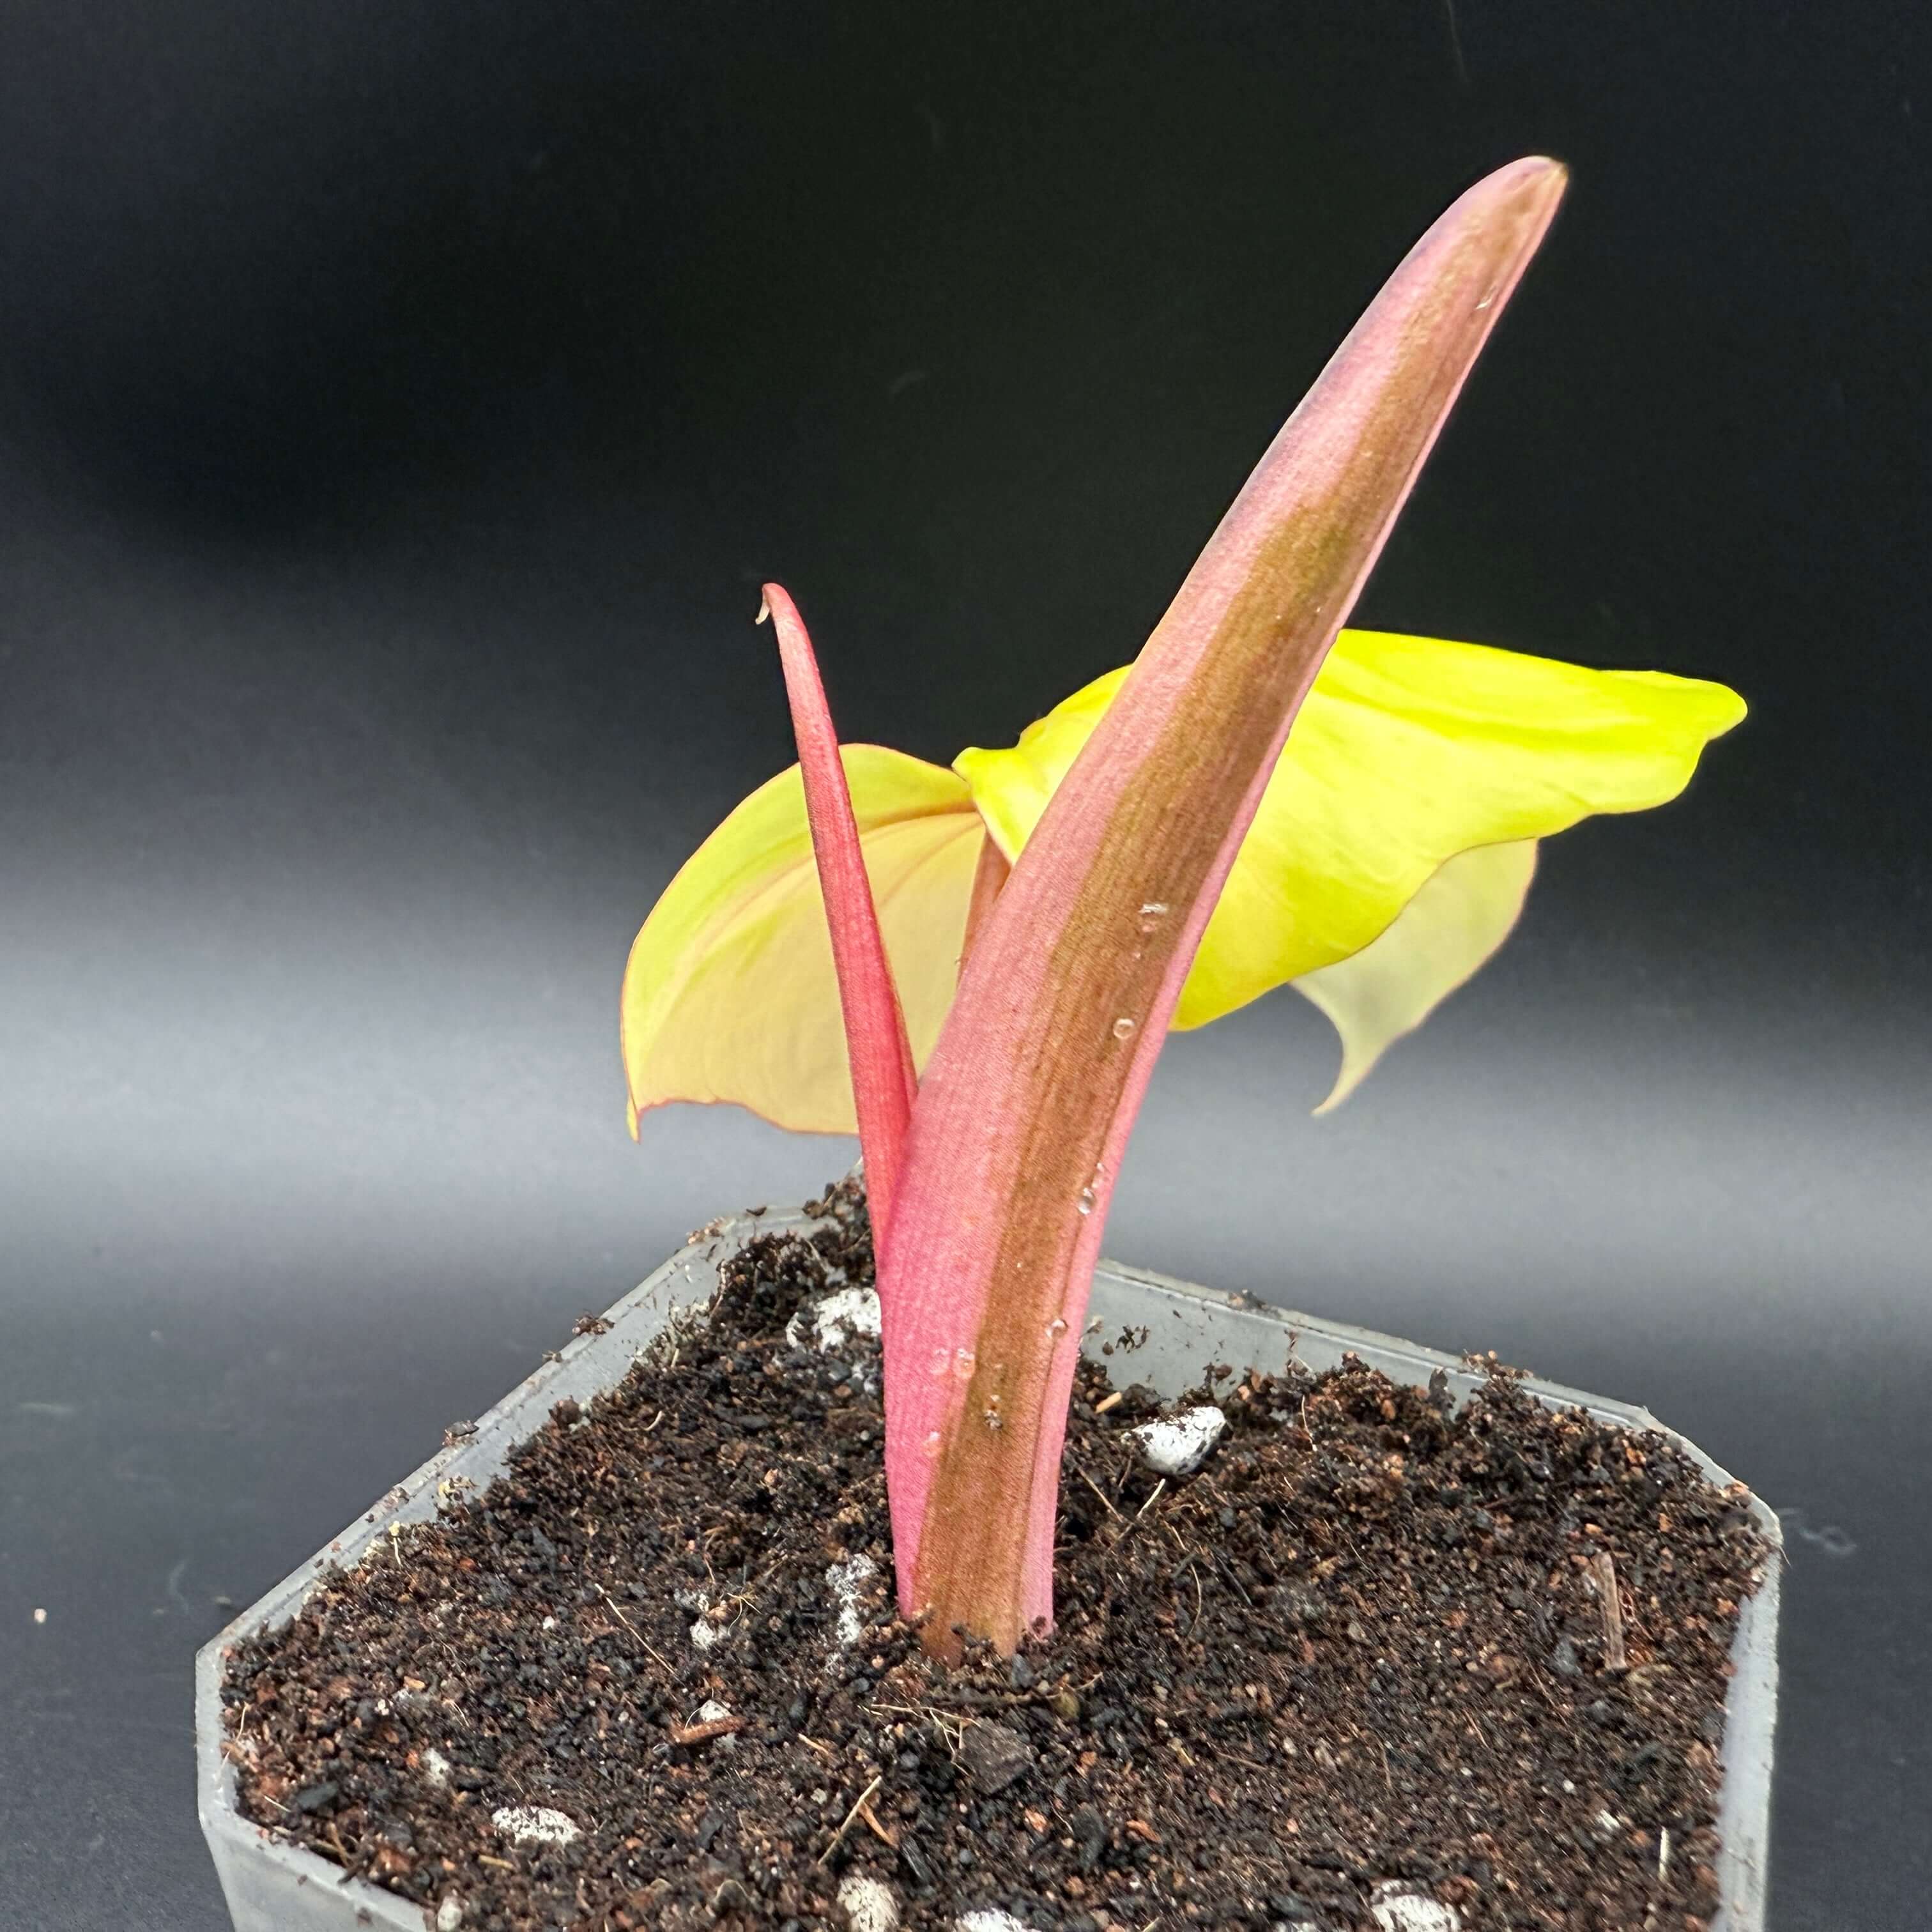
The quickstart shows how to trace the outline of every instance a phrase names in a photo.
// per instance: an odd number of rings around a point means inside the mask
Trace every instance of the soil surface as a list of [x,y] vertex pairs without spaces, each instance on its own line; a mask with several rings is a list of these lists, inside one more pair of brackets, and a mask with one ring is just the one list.
[[1699,1932],[1718,1903],[1712,1870],[1724,1696],[1736,1610],[1767,1558],[1740,1492],[1715,1491],[1666,1443],[1543,1408],[1502,1369],[1458,1412],[1444,1391],[1400,1387],[1362,1366],[1276,1381],[1214,1370],[1197,1400],[1219,1405],[1228,1425],[1197,1473],[1161,1479],[1127,1432],[1161,1410],[1132,1380],[1131,1348],[1082,1371],[1066,1439],[1054,1635],[1018,1658],[938,1670],[893,1611],[876,1344],[854,1334],[829,1352],[786,1338],[794,1314],[871,1274],[863,1198],[842,1188],[813,1206],[836,1222],[814,1236],[766,1235],[727,1267],[710,1325],[686,1331],[586,1412],[566,1402],[496,1483],[320,1588],[293,1623],[235,1646],[224,1699],[244,1813],[418,1904],[441,1932],[695,1927],[914,1928],[1172,1932],[1191,1925],[1360,1932],[1532,1927],[1569,1932]]

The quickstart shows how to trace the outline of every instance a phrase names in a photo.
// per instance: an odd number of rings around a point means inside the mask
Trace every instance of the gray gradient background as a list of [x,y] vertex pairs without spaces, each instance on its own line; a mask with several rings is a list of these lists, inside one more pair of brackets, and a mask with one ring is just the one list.
[[1332,1121],[1310,1121],[1335,1058],[1322,1022],[1286,994],[1173,1046],[1161,1068],[1113,1212],[1112,1252],[1648,1402],[1790,1512],[1774,1926],[1905,1932],[1932,1921],[1928,1286],[1928,874],[1927,25],[1907,7],[1076,4],[923,10],[819,5],[67,4],[0,8],[0,1924],[214,1932],[224,1920],[192,1816],[190,1654],[249,1600],[714,1212],[815,1189],[851,1150],[783,1137],[729,1111],[673,1110],[625,1138],[614,1002],[626,944],[669,873],[730,804],[789,757],[757,578],[782,576],[812,620],[843,729],[936,758],[994,742],[1137,645],[1255,455],[1401,249],[1482,168],[1539,148],[1574,164],[1574,194],[1367,594],[1368,621],[1732,681],[1755,710],[1676,807],[1556,840],[1511,945]]

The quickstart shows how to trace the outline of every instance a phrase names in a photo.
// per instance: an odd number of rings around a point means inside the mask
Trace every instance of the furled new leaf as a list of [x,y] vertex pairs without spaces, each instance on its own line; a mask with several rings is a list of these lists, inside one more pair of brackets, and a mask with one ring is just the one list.
[[906,1027],[887,961],[838,742],[808,633],[790,597],[778,585],[767,584],[763,594],[777,635],[799,751],[808,820],[830,937],[850,1076],[875,1235],[887,1226],[916,1084]]
[[1026,1628],[1050,1621],[1052,1551],[1060,1453],[1078,1338],[1114,1174],[1197,944],[1301,702],[1468,372],[1553,214],[1564,176],[1554,163],[1533,159],[1499,171],[1462,196],[1402,262],[1262,460],[1046,810],[982,927],[922,1085],[880,1265],[885,1305],[888,1472],[902,1609],[928,1614],[928,1642],[945,1652],[961,1628],[1010,1650]]

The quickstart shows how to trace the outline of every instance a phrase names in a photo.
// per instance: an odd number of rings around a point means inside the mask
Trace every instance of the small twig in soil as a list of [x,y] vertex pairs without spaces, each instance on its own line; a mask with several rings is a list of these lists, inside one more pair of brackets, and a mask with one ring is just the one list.
[[1094,1406],[1094,1412],[1096,1416],[1107,1414],[1124,1400],[1124,1393],[1118,1390],[1110,1394]]
[[1126,1520],[1109,1547],[1109,1554],[1118,1553],[1160,1498],[1166,1486],[1166,1479],[1163,1477],[1157,1483],[1154,1490],[1132,1518]]
[[1612,1556],[1609,1551],[1602,1551],[1594,1558],[1594,1567],[1601,1603],[1605,1668],[1618,1672],[1627,1667],[1620,1596]]
[[1574,1708],[1563,1703],[1555,1696],[1539,1673],[1532,1673],[1528,1679],[1555,1716],[1567,1719],[1574,1716]]
[[874,1777],[853,1806],[826,1849],[815,1862],[822,1868],[842,1842],[871,1798],[883,1785],[883,1774]]
[[858,1809],[862,1820],[876,1837],[890,1848],[897,1850],[898,1840],[896,1834],[889,1830],[876,1816],[868,1798],[861,1800]]
[[1109,1514],[1118,1518],[1121,1514],[1114,1503],[1084,1471],[1070,1461],[1070,1466],[1101,1502]]
[[736,1734],[744,1729],[748,1720],[742,1715],[736,1714],[689,1725],[668,1726],[667,1733],[673,1744],[682,1746],[691,1746]]
[[1307,1397],[1304,1394],[1300,1400],[1298,1408],[1297,1424],[1308,1442],[1311,1452],[1316,1450],[1318,1448],[1313,1431],[1307,1420]]
[[625,1629],[640,1646],[661,1667],[668,1670],[670,1667],[662,1656],[644,1639],[625,1616],[620,1607],[604,1586],[599,1584],[596,1586],[599,1594]]
[[513,1872],[518,1869],[514,1862],[503,1859],[487,1854],[478,1853],[477,1862],[485,1866]]
[[1244,1604],[1251,1607],[1252,1601],[1231,1566],[1210,1544],[1208,1551],[1210,1558],[1240,1596]]

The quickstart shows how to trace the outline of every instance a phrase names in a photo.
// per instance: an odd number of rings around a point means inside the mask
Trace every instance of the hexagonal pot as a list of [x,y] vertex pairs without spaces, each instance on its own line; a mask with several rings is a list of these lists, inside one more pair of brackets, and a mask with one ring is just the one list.
[[[715,1224],[609,1310],[606,1331],[580,1336],[521,1383],[478,1421],[473,1436],[440,1452],[203,1648],[196,1658],[197,1808],[236,1932],[348,1932],[370,1926],[424,1932],[424,1910],[338,1868],[240,1815],[233,1767],[224,1757],[220,1691],[225,1647],[244,1634],[288,1621],[327,1568],[356,1563],[392,1525],[433,1518],[442,1485],[460,1478],[482,1488],[503,1469],[511,1450],[541,1429],[556,1402],[571,1397],[584,1404],[620,1382],[674,1310],[706,1302],[716,1288],[718,1262],[757,1234],[809,1226],[802,1214],[751,1216]],[[1196,1384],[1204,1363],[1222,1359],[1271,1372],[1295,1360],[1317,1373],[1337,1365],[1346,1352],[1400,1382],[1423,1384],[1440,1370],[1459,1399],[1474,1391],[1481,1378],[1451,1358],[1404,1341],[1246,1300],[1106,1261],[1095,1278],[1090,1312],[1102,1334],[1145,1327],[1149,1339],[1134,1356],[1135,1378],[1172,1397]],[[1754,1496],[1751,1515],[1772,1551],[1760,1588],[1743,1605],[1731,1654],[1735,1671],[1726,1697],[1717,1872],[1723,1898],[1711,1932],[1764,1932],[1776,1687],[1780,1531],[1774,1512]],[[1524,1388],[1550,1407],[1581,1407],[1606,1424],[1663,1434],[1718,1486],[1732,1480],[1706,1456],[1640,1408],[1533,1379]]]

